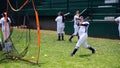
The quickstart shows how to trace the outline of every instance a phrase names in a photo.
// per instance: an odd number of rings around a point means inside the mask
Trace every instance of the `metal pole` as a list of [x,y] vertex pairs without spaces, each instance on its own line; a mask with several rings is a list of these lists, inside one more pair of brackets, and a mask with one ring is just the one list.
[[67,0],[67,12],[69,12],[69,0]]
[[50,0],[50,10],[52,7],[52,0]]

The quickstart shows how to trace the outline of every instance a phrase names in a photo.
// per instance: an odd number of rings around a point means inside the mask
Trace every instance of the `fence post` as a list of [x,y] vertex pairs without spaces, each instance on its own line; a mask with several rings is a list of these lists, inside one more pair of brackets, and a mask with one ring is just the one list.
[[67,12],[69,12],[69,0],[67,0]]
[[50,0],[50,10],[52,7],[52,0]]

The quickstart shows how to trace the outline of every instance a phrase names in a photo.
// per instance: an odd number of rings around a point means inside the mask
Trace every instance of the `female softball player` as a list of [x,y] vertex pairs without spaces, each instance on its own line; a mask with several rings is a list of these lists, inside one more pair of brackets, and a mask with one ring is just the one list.
[[58,37],[58,41],[62,40],[61,39],[61,36],[63,41],[64,39],[64,30],[65,26],[64,22],[65,20],[64,16],[62,12],[59,12],[58,15],[55,20],[57,23],[57,29]]
[[6,43],[10,34],[10,25],[11,21],[9,17],[7,19],[5,18],[7,14],[5,11],[2,15],[3,16],[0,20],[0,24],[2,25],[2,31],[4,40]]
[[85,47],[86,48],[92,51],[93,55],[95,53],[95,49],[88,45],[86,41],[88,37],[87,30],[88,32],[89,22],[87,20],[89,19],[87,18],[83,21],[85,22],[80,22],[79,25],[80,29],[79,30],[79,35],[80,37],[76,45],[76,46],[71,54],[71,56],[74,56],[76,52],[82,43]]
[[120,39],[120,17],[117,17],[115,20],[116,23],[118,23],[118,25],[119,37]]
[[[74,17],[74,32],[69,39],[70,43],[71,42],[73,37],[77,35],[78,35],[78,33],[79,25],[78,27],[80,20],[80,16],[79,18],[80,14],[79,11],[76,11],[76,13]],[[79,36],[78,37],[79,39]]]

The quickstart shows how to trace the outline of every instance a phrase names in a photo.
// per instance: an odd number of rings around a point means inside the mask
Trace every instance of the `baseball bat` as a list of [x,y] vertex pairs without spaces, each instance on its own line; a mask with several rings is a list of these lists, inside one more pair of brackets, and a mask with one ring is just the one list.
[[70,12],[69,12],[65,14],[63,15],[66,16],[70,14]]

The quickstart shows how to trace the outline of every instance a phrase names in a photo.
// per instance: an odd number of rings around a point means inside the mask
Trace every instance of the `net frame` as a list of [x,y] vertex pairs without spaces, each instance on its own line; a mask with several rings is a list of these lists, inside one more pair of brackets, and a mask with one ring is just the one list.
[[[14,56],[16,60],[17,57],[17,59],[31,62],[38,64],[39,57],[40,49],[40,27],[39,16],[37,11],[35,7],[34,0],[32,0],[32,5],[35,13],[36,23],[37,30],[38,40],[38,48],[36,50],[36,59],[24,58],[24,57],[27,52],[28,51],[28,47],[30,45],[26,45],[28,46],[18,55],[17,55],[10,53],[4,53],[1,55],[5,54],[9,56],[9,58],[12,58],[12,60]],[[17,9],[14,9],[12,5],[9,0],[6,0],[6,6],[7,4],[6,9],[6,13],[8,14],[8,11],[9,5],[10,7],[13,11],[17,12],[23,9],[23,7],[24,7],[28,4],[29,0],[26,0],[23,4],[22,6],[21,4],[21,7]],[[12,41],[11,37],[12,33],[11,31],[11,35],[9,35],[8,39],[12,42],[14,41]],[[29,40],[30,38],[30,28],[29,30]],[[6,20],[8,17],[8,16],[7,14],[5,17]],[[12,43],[14,49],[17,51],[15,47],[14,48],[14,44]],[[21,54],[23,54],[23,52],[26,53],[23,55],[22,56]],[[14,29],[10,30],[13,31],[13,30]],[[16,52],[16,54],[17,53],[19,52]],[[21,57],[20,55],[19,57],[20,54],[21,55]],[[29,41],[30,43],[30,40]],[[3,43],[4,45],[4,42]],[[8,58],[8,57],[7,56],[7,58]]]

